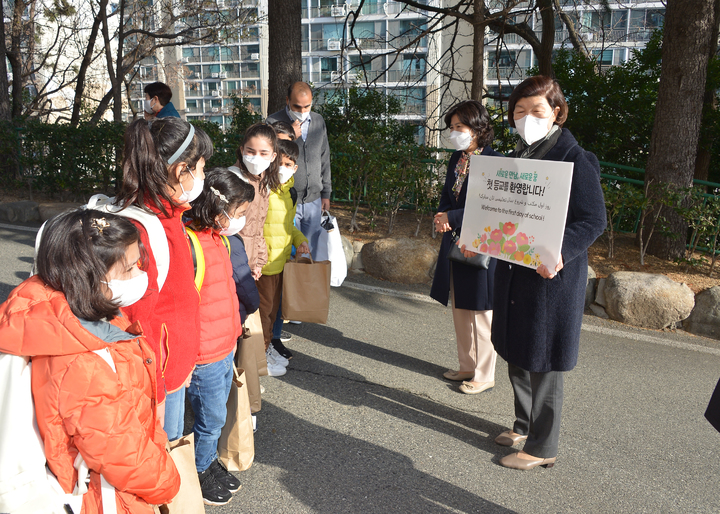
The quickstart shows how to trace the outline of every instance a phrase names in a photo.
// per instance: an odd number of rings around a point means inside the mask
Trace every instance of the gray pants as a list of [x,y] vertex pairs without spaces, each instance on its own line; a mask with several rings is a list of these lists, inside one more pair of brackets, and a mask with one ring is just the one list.
[[515,433],[528,436],[523,450],[534,457],[545,458],[552,458],[557,456],[563,397],[563,390],[564,377],[563,372],[556,371],[540,373],[527,371],[508,363],[508,373],[514,391],[516,420],[513,429]]

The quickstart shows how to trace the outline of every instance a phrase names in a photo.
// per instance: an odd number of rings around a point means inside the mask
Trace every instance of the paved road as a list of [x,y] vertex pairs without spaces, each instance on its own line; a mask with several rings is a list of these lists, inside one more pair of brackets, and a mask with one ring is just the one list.
[[[640,330],[586,316],[579,365],[567,375],[560,452],[556,467],[523,472],[505,469],[496,463],[511,450],[494,445],[493,437],[512,424],[512,394],[504,362],[498,362],[495,390],[476,396],[461,395],[452,384],[438,377],[456,362],[450,309],[417,298],[417,289],[394,296],[352,287],[333,289],[329,325],[285,326],[294,336],[288,347],[296,354],[284,378],[262,378],[266,389],[256,437],[255,465],[240,475],[244,485],[228,506],[208,508],[208,513],[477,513],[601,513],[720,512],[717,486],[720,476],[720,435],[701,417],[720,372],[720,346],[716,341],[684,335]],[[20,282],[29,269],[32,235],[0,229],[0,286],[6,289]],[[364,277],[349,277],[362,284],[389,287]]]

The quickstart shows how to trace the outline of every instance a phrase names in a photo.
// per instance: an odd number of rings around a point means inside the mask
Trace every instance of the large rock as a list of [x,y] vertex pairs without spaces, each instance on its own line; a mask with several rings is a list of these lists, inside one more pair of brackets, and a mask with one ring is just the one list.
[[37,202],[29,201],[20,201],[16,202],[8,202],[0,204],[0,220],[2,221],[26,223],[40,220],[40,215]]
[[347,267],[349,269],[351,268],[354,254],[353,247],[352,243],[344,236],[341,236],[344,254],[345,256]]
[[695,306],[689,317],[683,325],[684,330],[699,335],[710,337],[716,339],[720,339],[720,286],[715,286],[698,294],[695,298]]
[[588,266],[588,272],[586,288],[585,303],[586,310],[593,302],[595,294],[595,286],[597,281],[596,274],[592,267]]
[[693,293],[687,285],[675,282],[663,275],[646,273],[630,272],[615,272],[608,277],[604,286],[605,308],[611,319],[639,327],[659,329],[674,325],[688,317],[692,311],[695,301]]
[[364,245],[361,252],[362,262],[366,272],[380,279],[406,284],[427,283],[431,280],[430,272],[437,258],[438,252],[430,245],[414,239],[404,238],[386,238]]

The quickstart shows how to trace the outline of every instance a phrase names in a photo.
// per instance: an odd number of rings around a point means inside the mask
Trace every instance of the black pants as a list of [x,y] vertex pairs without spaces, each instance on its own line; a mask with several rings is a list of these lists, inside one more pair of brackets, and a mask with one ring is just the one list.
[[527,371],[508,363],[508,373],[514,391],[516,420],[513,429],[515,433],[528,436],[523,451],[535,457],[548,458],[557,457],[563,395],[563,387],[564,377],[563,372],[556,371],[540,373]]

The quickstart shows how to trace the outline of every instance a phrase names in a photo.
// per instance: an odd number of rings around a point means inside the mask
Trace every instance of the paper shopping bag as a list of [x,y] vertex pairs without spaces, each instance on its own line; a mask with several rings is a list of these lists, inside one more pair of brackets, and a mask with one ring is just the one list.
[[170,454],[180,475],[181,485],[178,493],[171,503],[160,506],[160,512],[164,514],[205,514],[205,508],[195,462],[194,443],[194,437],[192,433],[177,440],[169,442]]
[[328,318],[331,272],[331,261],[315,261],[303,257],[293,261],[288,261],[285,265],[283,274],[282,314],[284,319],[313,323],[326,323]]
[[249,403],[252,413],[260,412],[261,408],[261,399],[259,375],[257,370],[256,355],[255,349],[251,345],[250,339],[239,338],[238,343],[238,349],[235,356],[235,360],[237,367],[245,370],[246,385],[249,398]]
[[[249,338],[245,340],[249,346],[254,350],[258,375],[261,376],[268,376],[267,363],[265,349],[265,342],[259,309],[248,316],[245,325],[248,332]],[[239,366],[247,370],[247,367]]]
[[227,403],[227,417],[218,442],[218,453],[221,461],[229,471],[244,471],[252,465],[254,458],[254,442],[252,416],[245,373],[243,369],[234,368],[234,377]]

